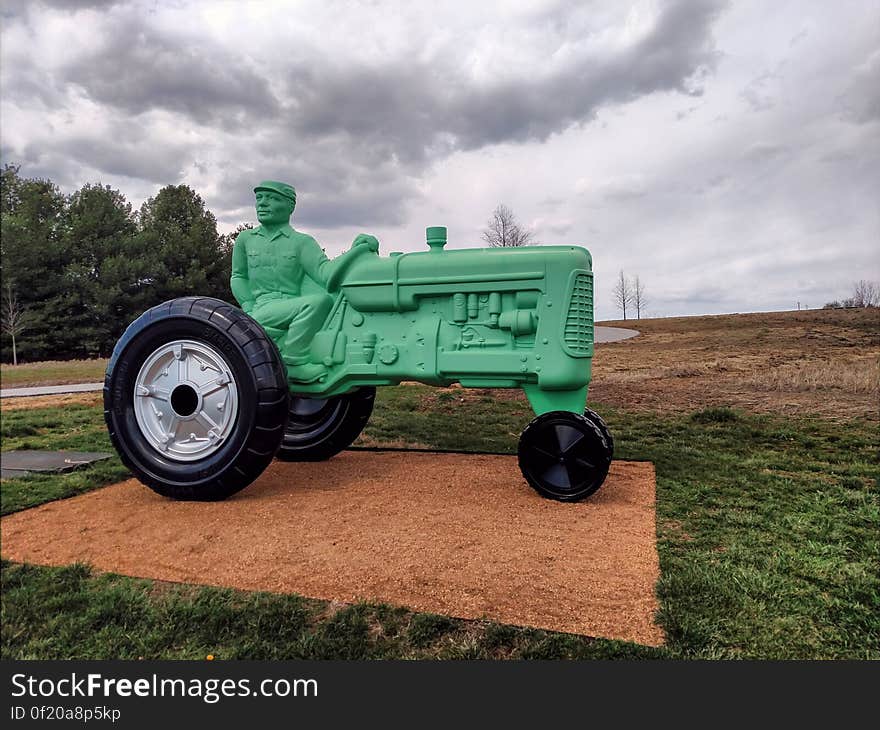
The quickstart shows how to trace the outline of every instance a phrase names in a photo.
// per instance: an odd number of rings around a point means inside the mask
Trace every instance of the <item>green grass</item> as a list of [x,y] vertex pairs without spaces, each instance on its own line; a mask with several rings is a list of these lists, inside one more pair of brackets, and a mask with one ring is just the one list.
[[[189,587],[157,590],[157,584],[112,576],[91,576],[82,567],[62,570],[5,565],[3,589],[3,657],[31,657],[200,656],[201,652],[231,657],[272,658],[280,656],[425,657],[487,657],[870,658],[880,659],[880,500],[878,496],[878,434],[876,422],[777,418],[715,408],[677,417],[625,412],[599,406],[616,439],[616,458],[653,461],[657,475],[658,548],[661,565],[659,622],[667,633],[668,648],[657,651],[624,644],[410,612],[360,603],[327,618],[328,605],[297,598]],[[409,386],[382,389],[365,436],[366,443],[411,442],[438,448],[515,452],[518,434],[531,415],[525,402],[481,394]],[[99,409],[83,407],[52,411],[22,411],[3,418],[3,448],[41,447],[98,448],[103,428]],[[39,496],[7,498],[7,491],[28,491],[32,479],[3,483],[4,511],[35,503]],[[68,477],[50,477],[42,491],[44,498],[62,497]],[[112,465],[80,472],[86,483],[111,479]],[[256,625],[276,642],[260,640]],[[210,628],[183,629],[200,620]]]
[[2,562],[2,658],[7,659],[125,658],[203,659],[210,653],[217,659],[544,658],[660,658],[669,652],[625,643],[416,613],[386,605],[359,603],[333,611],[326,602],[294,596],[170,584],[106,574],[96,575],[85,565],[48,568]]
[[369,443],[384,443],[401,441],[425,445],[434,448],[469,451],[489,451],[501,453],[515,453],[520,432],[533,415],[525,399],[511,400],[493,397],[492,391],[469,392],[463,389],[441,390],[419,385],[378,389],[376,405],[364,433],[364,440]]
[[108,359],[95,359],[93,360],[47,361],[14,365],[3,363],[0,367],[0,382],[3,388],[24,387],[29,386],[103,382]]
[[2,451],[23,449],[46,450],[62,449],[85,451],[105,451],[113,454],[112,458],[97,462],[87,467],[63,474],[34,474],[24,477],[3,481],[0,491],[0,514],[6,514],[53,500],[72,496],[119,481],[130,474],[122,464],[110,442],[100,406],[73,404],[61,408],[3,411],[0,417],[0,430],[2,434]]

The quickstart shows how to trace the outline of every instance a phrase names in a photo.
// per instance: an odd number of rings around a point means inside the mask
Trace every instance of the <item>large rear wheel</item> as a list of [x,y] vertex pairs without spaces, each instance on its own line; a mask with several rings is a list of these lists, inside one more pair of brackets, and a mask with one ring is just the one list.
[[250,484],[271,461],[283,437],[289,398],[285,370],[276,346],[257,323],[235,307],[216,299],[191,297],[172,300],[149,310],[129,326],[116,346],[107,369],[104,387],[105,420],[113,443],[124,462],[141,481],[160,494],[177,499],[206,500],[223,499]]
[[281,445],[277,453],[279,459],[290,461],[318,461],[328,459],[352,444],[364,428],[372,412],[376,391],[374,387],[362,387],[350,393],[325,399],[292,395],[287,425]]

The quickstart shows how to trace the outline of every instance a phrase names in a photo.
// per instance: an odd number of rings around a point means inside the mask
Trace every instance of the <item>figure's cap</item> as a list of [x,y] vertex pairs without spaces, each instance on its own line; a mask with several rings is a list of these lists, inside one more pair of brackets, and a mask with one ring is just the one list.
[[259,183],[254,189],[254,193],[260,190],[269,190],[289,199],[295,204],[296,202],[296,191],[291,185],[282,182],[266,180]]

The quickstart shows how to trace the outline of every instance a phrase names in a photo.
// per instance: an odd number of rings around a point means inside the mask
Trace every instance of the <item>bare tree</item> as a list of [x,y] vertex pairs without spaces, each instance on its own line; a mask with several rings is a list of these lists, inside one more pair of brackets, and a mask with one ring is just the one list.
[[632,281],[631,293],[632,295],[632,303],[636,310],[637,319],[640,319],[641,313],[645,308],[648,301],[645,292],[644,286],[640,280],[640,278],[637,274]]
[[533,241],[534,235],[532,231],[521,226],[512,210],[504,204],[499,204],[493,212],[492,216],[489,220],[486,227],[482,233],[482,238],[492,247],[519,247],[537,243]]
[[633,294],[628,280],[624,274],[623,270],[621,270],[616,284],[613,290],[613,299],[618,309],[622,310],[623,318],[625,321],[627,318],[627,305],[633,303]]
[[836,300],[826,303],[823,308],[828,309],[862,307],[876,307],[880,306],[880,283],[863,280],[860,280],[853,285],[853,296],[842,300]]
[[875,307],[880,306],[880,287],[877,283],[865,280],[860,280],[854,284],[852,300],[854,307]]
[[20,334],[25,329],[26,325],[27,314],[24,308],[19,302],[16,294],[11,285],[7,284],[5,288],[2,303],[2,318],[0,318],[0,327],[2,327],[2,332],[10,336],[12,340],[13,364],[17,365],[17,359],[16,336]]

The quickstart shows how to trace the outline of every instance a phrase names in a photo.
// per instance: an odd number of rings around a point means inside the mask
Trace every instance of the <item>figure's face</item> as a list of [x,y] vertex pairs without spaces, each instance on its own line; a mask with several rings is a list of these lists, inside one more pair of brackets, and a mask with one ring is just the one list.
[[270,190],[258,190],[255,195],[256,197],[256,207],[257,217],[261,224],[276,225],[285,223],[289,220],[294,208],[292,201]]

